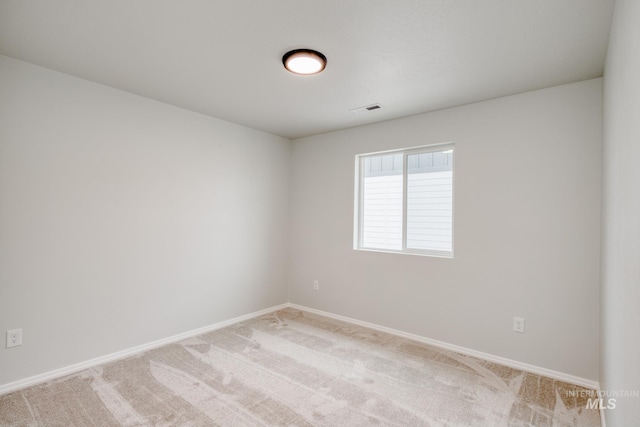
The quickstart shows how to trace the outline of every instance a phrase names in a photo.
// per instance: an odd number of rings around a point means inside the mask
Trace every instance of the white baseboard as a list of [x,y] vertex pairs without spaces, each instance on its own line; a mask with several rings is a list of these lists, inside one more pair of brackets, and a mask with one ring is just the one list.
[[[222,328],[288,307],[297,309],[376,330],[449,350],[525,371],[556,379],[587,388],[599,390],[599,383],[594,381],[532,365],[478,351],[390,328],[292,303],[286,303],[186,332],[82,362],[6,384],[0,386],[0,395],[15,391],[87,369],[98,365],[115,361],[188,338]],[[604,418],[601,412],[602,421],[604,426]]]
[[582,378],[556,371],[486,353],[444,342],[386,327],[311,308],[295,304],[289,303],[289,307],[343,321],[365,327],[420,342],[489,361],[517,369],[566,382],[572,384],[591,389],[597,390],[599,386],[599,382]]
[[96,358],[37,375],[3,385],[0,385],[0,395],[15,391],[87,369],[99,365],[115,361],[188,338],[205,333],[216,330],[278,310],[289,307],[288,303],[283,304],[227,320],[151,342]]

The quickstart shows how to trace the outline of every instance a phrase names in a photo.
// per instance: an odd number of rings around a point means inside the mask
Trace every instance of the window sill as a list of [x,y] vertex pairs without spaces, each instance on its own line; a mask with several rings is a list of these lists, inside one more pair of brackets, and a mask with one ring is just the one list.
[[397,250],[384,249],[366,248],[354,247],[354,250],[358,251],[369,252],[374,252],[395,254],[406,255],[413,255],[431,257],[440,258],[453,259],[454,257],[453,251],[430,251],[408,250],[401,251]]

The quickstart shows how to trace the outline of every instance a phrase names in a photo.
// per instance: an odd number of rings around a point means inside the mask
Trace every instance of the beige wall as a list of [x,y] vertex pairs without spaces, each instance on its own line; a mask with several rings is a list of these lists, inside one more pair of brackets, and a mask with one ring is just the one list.
[[612,393],[636,393],[635,397],[623,398],[610,395],[617,400],[615,409],[605,411],[608,427],[637,425],[640,419],[640,358],[640,82],[638,78],[640,74],[640,3],[636,0],[616,0],[615,10],[604,78],[604,142],[603,159],[602,294],[601,311],[602,323],[601,362],[601,388]]
[[0,331],[23,327],[24,346],[10,349],[0,348],[0,385],[287,302],[286,286],[290,141],[0,56]]
[[[291,302],[415,334],[591,380],[598,379],[598,342],[602,81],[596,79],[362,127],[294,140],[292,145],[291,212],[292,251],[289,296]],[[454,259],[353,251],[354,161],[355,154],[450,141],[456,143],[454,207]],[[513,316],[525,317],[527,332],[523,335],[512,332]],[[320,291],[312,291],[312,280],[320,281]]]

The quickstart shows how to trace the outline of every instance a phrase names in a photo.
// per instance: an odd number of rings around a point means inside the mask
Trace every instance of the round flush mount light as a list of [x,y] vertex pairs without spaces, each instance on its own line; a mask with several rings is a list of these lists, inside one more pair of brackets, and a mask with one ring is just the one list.
[[297,49],[288,52],[283,56],[282,61],[285,68],[289,71],[296,74],[307,75],[317,74],[325,69],[327,61],[326,57],[321,53],[314,50],[306,49]]

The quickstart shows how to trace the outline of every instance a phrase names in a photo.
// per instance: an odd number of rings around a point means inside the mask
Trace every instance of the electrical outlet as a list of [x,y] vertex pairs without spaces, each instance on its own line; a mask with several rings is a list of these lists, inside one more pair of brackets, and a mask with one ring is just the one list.
[[514,317],[513,322],[513,328],[514,332],[523,333],[525,332],[525,322],[524,318],[516,317]]
[[6,347],[9,348],[18,346],[22,345],[22,329],[16,329],[12,330],[7,330],[6,335]]
[[318,280],[314,280],[313,283],[313,290],[318,291],[319,291],[319,282]]

